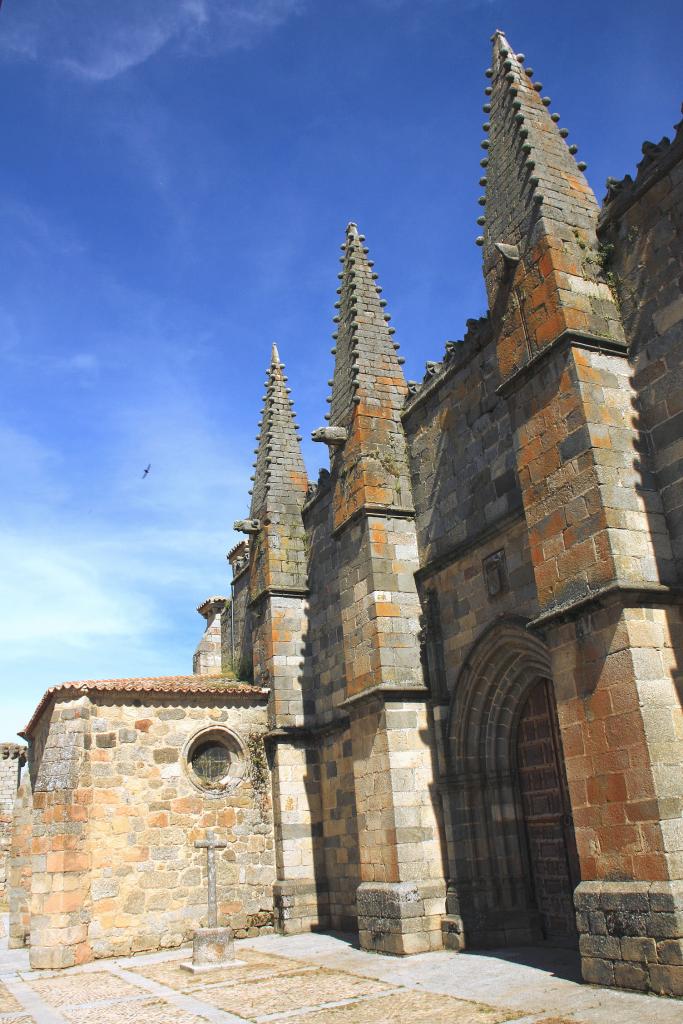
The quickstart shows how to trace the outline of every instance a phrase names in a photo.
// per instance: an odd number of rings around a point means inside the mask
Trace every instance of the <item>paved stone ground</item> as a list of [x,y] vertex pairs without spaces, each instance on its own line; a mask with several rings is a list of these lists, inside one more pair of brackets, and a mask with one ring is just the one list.
[[293,1024],[504,1024],[683,1024],[683,1002],[591,987],[579,983],[577,959],[572,952],[537,948],[496,951],[489,954],[434,953],[399,959],[360,952],[347,938],[322,935],[301,935],[285,938],[271,936],[237,943],[240,966],[195,976],[179,969],[189,956],[188,950],[109,960],[63,971],[30,971],[27,952],[0,949],[0,1024],[189,1024],[265,1024],[272,1021]]

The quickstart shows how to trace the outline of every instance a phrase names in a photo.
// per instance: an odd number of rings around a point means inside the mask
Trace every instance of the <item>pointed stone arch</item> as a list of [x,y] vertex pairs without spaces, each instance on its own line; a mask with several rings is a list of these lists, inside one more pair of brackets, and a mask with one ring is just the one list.
[[536,942],[544,936],[542,922],[535,899],[517,764],[517,740],[519,721],[531,692],[545,681],[551,694],[551,671],[549,654],[542,640],[527,630],[524,619],[510,617],[496,621],[476,640],[462,665],[452,694],[447,723],[446,778],[444,808],[449,836],[450,877],[448,911],[460,933],[460,946],[493,946]]
[[543,642],[527,630],[525,620],[518,618],[506,618],[496,622],[475,641],[460,671],[450,704],[448,725],[450,772],[505,772],[509,767],[514,739],[514,729],[524,698],[535,682],[542,678],[551,678],[551,670],[549,654]]

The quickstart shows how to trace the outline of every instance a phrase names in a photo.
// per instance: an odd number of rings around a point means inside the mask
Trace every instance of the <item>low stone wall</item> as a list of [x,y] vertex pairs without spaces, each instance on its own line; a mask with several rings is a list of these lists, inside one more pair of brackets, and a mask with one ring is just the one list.
[[[35,743],[31,881],[31,962],[34,967],[59,967],[90,959],[179,946],[191,939],[195,929],[205,924],[207,896],[206,851],[193,846],[211,828],[228,846],[217,854],[218,923],[231,923],[239,938],[273,930],[274,848],[270,775],[261,737],[266,727],[266,698],[252,693],[154,694],[134,691],[129,693],[99,693],[57,700],[49,713],[49,741],[42,751],[39,737]],[[194,752],[217,738],[226,744],[230,764],[221,778],[209,783],[197,774]],[[75,732],[81,753],[65,776],[57,756],[60,729]],[[74,912],[78,919],[78,949],[69,947]],[[69,926],[60,942],[55,935],[68,914]],[[52,798],[59,783],[59,815]],[[17,907],[16,935],[22,928]]]
[[[89,935],[95,957],[177,945],[189,940],[195,927],[206,922],[206,853],[193,847],[210,827],[229,843],[227,849],[216,858],[220,921],[230,922],[240,936],[272,927],[272,885],[275,875],[269,780],[265,774],[258,792],[252,780],[251,749],[265,727],[265,707],[235,703],[227,708],[209,707],[203,701],[187,706],[173,700],[144,708],[117,702],[92,708],[92,769],[93,803],[91,812],[92,870],[92,918]],[[231,730],[242,747],[243,775],[228,792],[201,792],[186,771],[187,744],[209,724]]]

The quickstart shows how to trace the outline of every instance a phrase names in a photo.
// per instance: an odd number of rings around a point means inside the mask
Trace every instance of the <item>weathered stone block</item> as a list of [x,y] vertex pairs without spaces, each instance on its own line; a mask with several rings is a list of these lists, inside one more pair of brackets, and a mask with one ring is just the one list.
[[585,981],[592,984],[612,986],[615,984],[614,967],[613,961],[589,957],[582,957],[582,974]]
[[657,965],[652,964],[650,968],[650,986],[654,992],[662,995],[673,996],[683,996],[683,966]]
[[668,965],[683,965],[683,939],[673,939],[671,940],[665,940],[657,943],[656,948],[656,957],[660,963]]
[[621,939],[621,949],[622,957],[625,961],[644,962],[656,962],[658,958],[657,949],[654,939],[641,937],[626,937]]
[[649,986],[649,976],[647,970],[641,966],[635,963],[619,962],[615,962],[614,967],[614,981],[616,985],[621,987],[646,991]]
[[192,973],[214,970],[239,963],[235,961],[233,931],[230,927],[198,928],[193,936],[193,955],[191,963],[182,963],[181,968]]
[[588,957],[595,957],[603,959],[621,959],[621,948],[619,939],[611,936],[595,935],[581,935],[579,941],[579,949],[582,955]]

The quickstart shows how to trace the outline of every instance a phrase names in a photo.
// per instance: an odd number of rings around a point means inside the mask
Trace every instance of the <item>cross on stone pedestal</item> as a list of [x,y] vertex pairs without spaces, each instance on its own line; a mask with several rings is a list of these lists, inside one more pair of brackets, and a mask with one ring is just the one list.
[[216,859],[216,850],[225,849],[229,844],[224,840],[218,839],[213,831],[208,829],[204,839],[195,840],[194,845],[196,849],[205,849],[207,853],[208,885],[208,920],[207,927],[196,929],[194,936],[192,962],[180,964],[181,968],[192,973],[198,973],[240,965],[244,962],[234,958],[234,939],[232,927],[227,926],[217,927]]
[[227,842],[217,838],[212,830],[207,830],[205,839],[195,841],[194,846],[198,849],[207,849],[208,895],[208,914],[207,927],[212,928],[217,927],[216,869],[215,850],[227,848]]

